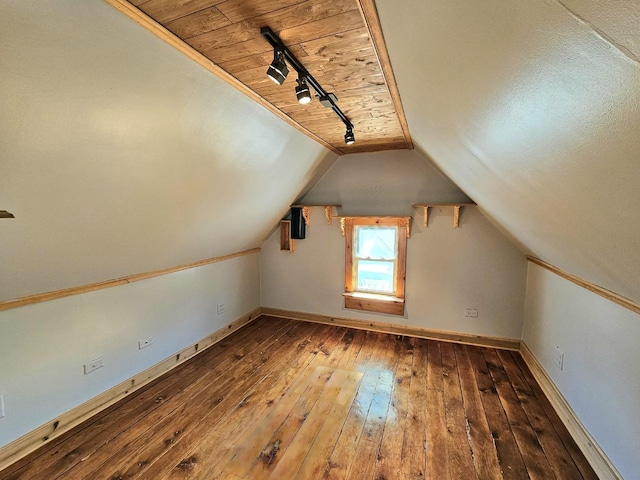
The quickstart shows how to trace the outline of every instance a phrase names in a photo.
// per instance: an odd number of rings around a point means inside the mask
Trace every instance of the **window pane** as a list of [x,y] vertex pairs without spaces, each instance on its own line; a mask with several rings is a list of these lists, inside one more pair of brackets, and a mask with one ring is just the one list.
[[361,291],[388,293],[394,293],[394,262],[390,261],[381,261],[359,260],[357,263],[357,283],[356,290]]
[[396,227],[356,227],[356,257],[363,258],[390,260],[396,258]]

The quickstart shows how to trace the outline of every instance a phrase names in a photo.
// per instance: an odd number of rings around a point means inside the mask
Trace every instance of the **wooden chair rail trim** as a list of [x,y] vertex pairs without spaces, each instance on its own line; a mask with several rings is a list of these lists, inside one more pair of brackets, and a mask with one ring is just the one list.
[[339,155],[343,155],[344,153],[296,122],[290,117],[217,65],[140,10],[125,0],[103,0],[107,3],[176,49],[201,66],[264,107],[295,128],[326,148]]
[[228,260],[242,256],[261,252],[261,248],[254,248],[252,249],[221,256],[202,260],[190,263],[150,272],[141,273],[110,280],[49,292],[41,293],[10,300],[0,301],[0,311],[6,310],[74,295],[86,293],[98,290],[127,284],[188,269],[199,267]]
[[206,337],[147,369],[115,386],[30,432],[10,443],[0,448],[0,470],[4,469],[50,441],[66,432],[135,391],[163,375],[184,362],[212,346],[234,332],[256,320],[261,315],[261,309],[257,308],[226,325]]
[[388,89],[398,117],[408,149],[414,148],[399,91],[391,63],[379,18],[375,4],[375,0],[358,0],[358,6],[373,44],[375,53],[377,57],[382,70],[383,76]]
[[579,419],[567,401],[548,375],[540,363],[525,343],[522,340],[520,350],[523,359],[548,399],[580,449],[600,479],[623,480],[621,475]]
[[520,340],[514,339],[436,330],[393,323],[338,317],[267,307],[262,306],[261,310],[262,314],[277,317],[296,320],[333,325],[364,330],[429,339],[508,350],[519,351],[520,347]]
[[413,208],[426,207],[444,207],[457,206],[461,207],[470,206],[476,206],[478,205],[474,202],[465,203],[463,202],[460,202],[456,203],[426,203],[416,204],[412,205]]
[[527,256],[528,261],[538,265],[570,281],[575,284],[618,304],[636,313],[640,313],[640,305],[632,300],[604,288],[581,279],[576,276],[566,272],[544,261],[532,256]]

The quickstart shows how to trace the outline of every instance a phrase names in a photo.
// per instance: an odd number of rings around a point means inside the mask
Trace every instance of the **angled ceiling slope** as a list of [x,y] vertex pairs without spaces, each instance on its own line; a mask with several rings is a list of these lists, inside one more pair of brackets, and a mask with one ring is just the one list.
[[[339,154],[369,151],[412,148],[412,143],[386,51],[373,0],[280,0],[272,3],[261,0],[131,0],[105,0],[207,68],[244,92],[326,147]],[[298,104],[294,90],[297,74],[292,68],[283,86],[273,83],[266,75],[266,70],[273,59],[273,48],[260,34],[260,27],[269,26],[326,91],[336,94],[339,107],[354,126],[355,144],[345,145],[345,126],[332,110],[324,107],[316,100],[306,105]]]
[[377,1],[378,12],[416,147],[427,152],[439,168],[473,199],[494,222],[510,234],[526,252],[579,277],[640,303],[640,196],[638,190],[640,175],[640,1],[561,0],[534,0],[522,2],[476,2],[469,0],[433,1],[405,0],[401,2]]

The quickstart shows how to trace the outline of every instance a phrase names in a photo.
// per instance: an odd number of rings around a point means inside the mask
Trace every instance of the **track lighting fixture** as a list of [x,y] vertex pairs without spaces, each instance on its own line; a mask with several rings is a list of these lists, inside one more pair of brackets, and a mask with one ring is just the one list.
[[303,105],[311,102],[311,97],[308,85],[307,86],[306,78],[303,76],[297,79],[298,84],[295,89],[298,102]]
[[266,26],[261,28],[261,34],[271,45],[274,49],[274,59],[267,71],[267,75],[275,82],[281,86],[284,82],[288,73],[287,63],[295,69],[298,74],[297,85],[295,88],[296,95],[299,103],[306,104],[311,101],[310,86],[314,89],[321,104],[327,108],[331,108],[342,121],[346,127],[345,142],[348,146],[355,142],[355,137],[353,133],[353,125],[341,110],[336,104],[338,100],[336,96],[330,92],[326,92],[318,82],[306,69],[287,47],[283,43],[279,37],[272,31],[270,27]]
[[271,80],[280,85],[283,84],[288,74],[288,68],[286,64],[285,59],[284,52],[279,49],[274,49],[274,59],[268,69],[267,74]]
[[332,108],[332,107],[338,100],[334,93],[329,92],[326,96],[322,96],[318,95],[318,98],[321,104],[326,108]]
[[354,143],[355,143],[355,138],[352,128],[347,127],[347,129],[344,138],[345,140],[345,144],[350,145]]

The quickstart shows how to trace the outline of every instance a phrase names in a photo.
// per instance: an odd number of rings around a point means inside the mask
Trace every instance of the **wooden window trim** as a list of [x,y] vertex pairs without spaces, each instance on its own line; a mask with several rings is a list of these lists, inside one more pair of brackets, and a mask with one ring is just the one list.
[[[406,271],[406,259],[407,239],[409,235],[409,227],[410,217],[344,217],[345,247],[345,292],[343,296],[345,300],[345,308],[397,315],[404,315],[404,306]],[[353,270],[354,266],[353,258],[354,246],[354,232],[356,226],[368,226],[397,227],[397,267],[395,279],[396,290],[395,295],[375,294],[355,291]]]
[[345,292],[343,295],[345,304],[345,308],[395,315],[404,315],[404,299],[389,295],[372,294],[356,292],[350,293]]

